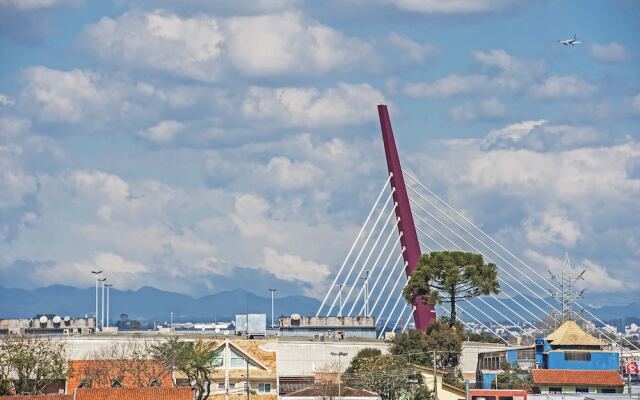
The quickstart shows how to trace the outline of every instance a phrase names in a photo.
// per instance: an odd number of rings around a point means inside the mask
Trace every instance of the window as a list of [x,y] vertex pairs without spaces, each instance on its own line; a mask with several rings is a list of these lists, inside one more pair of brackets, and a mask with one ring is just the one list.
[[562,388],[560,387],[550,387],[549,389],[549,393],[552,394],[558,394],[562,393]]
[[229,388],[231,389],[235,389],[236,385],[236,383],[230,382],[229,384]]
[[589,352],[570,352],[566,351],[568,352],[564,352],[564,360],[567,361],[590,361],[591,359],[591,353]]
[[160,387],[161,385],[161,381],[157,378],[153,378],[150,382],[149,386],[154,387]]
[[602,388],[601,391],[601,393],[606,393],[610,394],[613,393],[617,393],[616,390],[617,389],[611,388]]
[[258,391],[262,393],[267,393],[271,392],[271,384],[269,383],[260,383],[259,385],[259,389]]
[[576,387],[576,393],[587,393],[589,392],[588,387]]
[[222,383],[218,383],[218,389],[224,389],[225,387],[225,386],[224,382],[220,382]]
[[245,367],[246,365],[244,356],[237,352],[233,350],[231,350],[230,359],[230,367],[232,368],[236,368]]
[[211,368],[215,368],[220,367],[224,365],[224,348],[219,348],[215,353],[214,357],[211,362],[210,366]]
[[122,381],[123,381],[122,377],[117,377],[112,380],[111,387],[118,388],[123,387]]

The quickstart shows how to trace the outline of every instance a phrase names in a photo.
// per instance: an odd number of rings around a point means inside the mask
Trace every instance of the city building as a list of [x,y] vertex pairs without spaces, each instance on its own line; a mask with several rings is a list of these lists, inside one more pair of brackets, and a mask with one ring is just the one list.
[[317,336],[331,340],[341,340],[347,338],[363,338],[376,339],[377,337],[375,317],[363,317],[359,316],[347,317],[328,317],[302,316],[298,314],[293,314],[290,316],[281,316],[279,319],[279,330],[281,336],[294,336],[313,337]]
[[528,396],[527,391],[523,390],[508,390],[486,389],[470,389],[469,391],[468,400],[527,400]]
[[29,319],[6,319],[0,320],[0,335],[13,335],[36,334],[48,335],[65,334],[89,334],[95,332],[95,320],[93,317],[81,318],[73,318],[69,316],[57,316],[49,317],[44,315],[37,318]]
[[[618,351],[606,349],[605,343],[584,331],[576,322],[568,320],[553,332],[544,338],[537,338],[534,346],[513,347],[487,352],[481,352],[478,357],[476,389],[496,389],[497,376],[508,363],[510,367],[531,372],[535,386],[534,391],[539,393],[558,390],[562,393],[583,393],[586,389],[588,393],[616,393],[622,388],[618,384],[622,382],[619,372],[620,364],[620,355]],[[593,378],[592,385],[585,387],[585,381],[580,379],[588,376]]]

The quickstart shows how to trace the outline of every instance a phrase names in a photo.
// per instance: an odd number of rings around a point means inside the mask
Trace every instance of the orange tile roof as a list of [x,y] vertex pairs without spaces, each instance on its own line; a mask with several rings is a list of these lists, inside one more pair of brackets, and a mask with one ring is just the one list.
[[123,359],[119,360],[70,360],[67,377],[67,387],[69,392],[80,386],[81,382],[86,378],[92,381],[91,387],[95,388],[102,387],[111,387],[113,378],[121,377],[123,387],[139,387],[142,385],[148,386],[154,378],[157,379],[162,387],[169,387],[173,386],[173,381],[171,372],[166,369],[161,362],[153,360],[132,360]]
[[80,388],[75,390],[75,400],[193,400],[193,392],[192,388],[186,387],[173,387],[169,388],[163,387],[141,387],[135,388],[131,387],[129,388],[99,388],[95,389],[87,388]]
[[566,370],[544,369],[537,369],[531,371],[534,383],[539,385],[542,384],[546,385],[550,384],[565,385],[605,386],[623,386],[624,384],[621,377],[617,371],[583,370]]

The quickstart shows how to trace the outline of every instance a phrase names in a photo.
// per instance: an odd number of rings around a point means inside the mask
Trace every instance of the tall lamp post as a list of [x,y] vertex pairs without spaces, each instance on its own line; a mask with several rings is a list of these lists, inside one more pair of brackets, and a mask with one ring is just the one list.
[[98,310],[98,287],[99,275],[104,271],[100,270],[94,271],[92,269],[91,273],[95,275],[95,280],[96,278],[95,285],[95,312],[94,316],[95,322],[95,329],[97,332],[98,328],[98,315],[99,317]]
[[338,356],[338,400],[341,400],[341,357],[343,356],[347,356],[347,352],[331,352],[330,354],[333,356]]
[[275,288],[270,288],[268,289],[271,293],[271,326],[273,329],[275,325],[274,322],[274,293],[279,289]]
[[343,287],[347,287],[350,285],[342,284],[338,284],[334,286],[337,286],[339,289],[339,294],[338,292],[339,298],[339,315],[337,316],[341,316],[341,312],[343,307],[342,300],[342,291]]
[[103,283],[102,284],[102,297],[101,312],[100,325],[101,331],[104,327],[104,323],[105,303],[105,282],[108,278],[102,278],[98,280]]
[[109,327],[110,321],[110,288],[114,285],[112,284],[106,284],[107,291],[107,295],[106,318],[106,326]]

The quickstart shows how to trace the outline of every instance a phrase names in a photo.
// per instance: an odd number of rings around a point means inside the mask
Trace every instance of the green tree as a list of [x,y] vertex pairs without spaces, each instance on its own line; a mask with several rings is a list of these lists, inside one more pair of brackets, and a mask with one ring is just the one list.
[[431,400],[432,396],[431,393],[424,384],[422,375],[417,369],[413,368],[401,357],[388,354],[364,358],[360,359],[348,379],[348,384],[353,387],[373,391],[379,394],[382,400],[394,400],[402,398],[407,398],[417,400]]
[[211,378],[211,374],[213,370],[221,365],[218,359],[216,350],[217,346],[216,342],[199,340],[193,341],[185,341],[173,336],[171,339],[152,346],[152,351],[153,358],[162,362],[169,370],[182,372],[186,375],[188,379],[196,389],[196,400],[207,400],[210,394]]
[[46,386],[55,381],[65,379],[67,370],[66,351],[64,342],[47,338],[23,336],[15,336],[0,340],[0,391],[9,391],[12,385],[15,389],[16,394],[40,394]]
[[421,256],[418,266],[413,272],[409,281],[403,292],[405,299],[410,303],[417,297],[422,296],[424,303],[432,305],[446,303],[450,303],[451,311],[451,325],[456,324],[456,302],[460,300],[467,300],[482,295],[487,295],[500,292],[496,265],[492,263],[485,264],[482,255],[473,253],[454,251],[445,251],[441,252],[432,252]]
[[380,356],[382,354],[379,349],[371,348],[364,348],[357,353],[352,360],[350,365],[345,372],[350,375],[358,366],[360,362],[364,359]]
[[513,367],[508,363],[504,363],[503,369],[497,376],[496,381],[497,389],[517,389],[530,391],[533,385],[532,377],[530,373],[517,367]]

